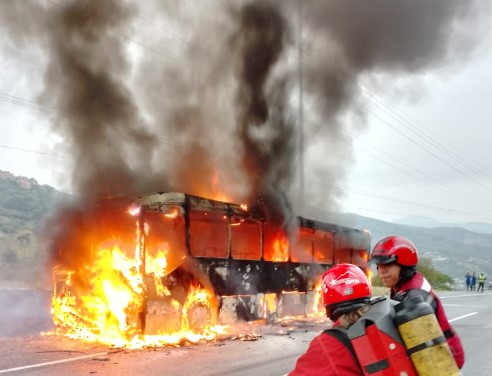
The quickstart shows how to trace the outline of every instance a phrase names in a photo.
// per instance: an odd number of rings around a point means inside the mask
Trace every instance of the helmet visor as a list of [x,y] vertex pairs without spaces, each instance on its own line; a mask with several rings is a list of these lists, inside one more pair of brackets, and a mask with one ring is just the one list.
[[370,258],[369,263],[372,263],[377,265],[380,264],[389,264],[395,262],[396,262],[397,258],[395,255],[390,256],[384,255],[375,255]]

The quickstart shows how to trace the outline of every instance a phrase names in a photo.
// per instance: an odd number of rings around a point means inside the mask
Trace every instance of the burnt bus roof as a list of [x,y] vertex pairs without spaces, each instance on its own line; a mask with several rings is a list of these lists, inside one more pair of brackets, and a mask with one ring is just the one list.
[[[251,208],[247,209],[242,208],[241,205],[237,204],[210,199],[180,192],[158,192],[138,197],[136,201],[141,205],[151,210],[158,210],[163,205],[175,205],[188,206],[199,209],[206,210],[215,210],[240,214],[246,217],[253,218],[260,220],[264,220],[260,212]],[[364,230],[349,227],[336,224],[323,222],[298,216],[299,225],[302,227],[317,229],[330,232],[343,233],[348,236],[353,235],[357,237],[368,237],[369,233]]]
[[237,204],[210,199],[179,192],[159,192],[151,194],[144,195],[137,198],[138,203],[147,209],[154,210],[159,210],[160,207],[164,205],[175,205],[186,206],[202,210],[211,210],[227,212],[234,214],[239,214],[247,218],[254,218],[262,220],[263,218],[254,211],[241,207],[241,205]]
[[143,206],[149,207],[153,207],[158,206],[164,204],[170,204],[181,205],[185,203],[187,194],[183,193],[175,192],[158,192],[154,193],[148,194],[138,197],[136,201]]
[[369,232],[365,230],[358,229],[336,224],[323,222],[302,217],[298,217],[300,226],[303,227],[317,229],[330,232],[335,232],[339,233],[340,232],[348,234],[355,234],[359,236],[369,236]]

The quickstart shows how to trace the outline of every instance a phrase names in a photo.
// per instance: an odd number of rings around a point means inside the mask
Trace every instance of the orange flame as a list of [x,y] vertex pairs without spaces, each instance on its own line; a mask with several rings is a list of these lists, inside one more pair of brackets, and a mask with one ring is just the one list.
[[138,265],[133,261],[127,258],[117,245],[110,247],[101,247],[96,254],[96,261],[91,269],[87,270],[86,282],[87,281],[86,291],[73,295],[70,289],[73,273],[68,273],[69,278],[62,293],[54,296],[52,311],[54,322],[57,328],[57,332],[73,337],[115,345],[126,341],[136,333],[137,327],[136,318],[143,303],[143,286],[141,277],[138,271]]
[[276,261],[283,262],[288,260],[289,242],[289,240],[284,236],[283,236],[276,239],[275,240],[273,244],[273,250],[272,261]]
[[[64,271],[54,268],[58,279],[54,283],[62,288],[55,288],[52,305],[52,315],[58,333],[74,338],[98,342],[117,347],[137,348],[170,345],[179,345],[185,339],[190,342],[196,342],[203,339],[212,340],[224,328],[211,326],[214,309],[214,295],[209,291],[196,287],[190,290],[183,305],[170,297],[170,292],[162,283],[162,277],[166,273],[168,246],[165,242],[154,252],[154,256],[146,255],[145,262],[146,276],[153,276],[158,295],[168,297],[171,301],[171,305],[178,308],[177,312],[181,315],[181,329],[172,333],[165,333],[157,335],[143,335],[139,317],[144,310],[145,302],[145,289],[141,269],[140,251],[138,246],[134,257],[128,257],[120,245],[114,243],[101,246],[95,253],[95,259],[91,266],[83,268],[76,273],[72,271]],[[73,282],[75,277],[78,281],[77,287]]]
[[324,307],[322,299],[322,290],[321,292],[322,281],[323,280],[319,279],[313,289],[315,293],[313,305],[313,315],[318,316],[324,316],[325,314]]
[[368,278],[369,283],[372,285],[372,283],[373,271],[369,268],[366,269],[366,274]]

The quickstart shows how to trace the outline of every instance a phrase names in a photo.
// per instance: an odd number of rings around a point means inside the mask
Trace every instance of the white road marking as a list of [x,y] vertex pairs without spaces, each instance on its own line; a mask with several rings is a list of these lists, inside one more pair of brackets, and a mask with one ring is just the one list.
[[100,353],[92,354],[88,355],[71,358],[64,359],[56,361],[41,363],[25,366],[7,369],[0,370],[0,374],[3,373],[11,372],[29,369],[41,367],[49,365],[51,365],[69,362],[88,358],[95,357],[102,355],[108,355],[108,352],[102,352]]
[[483,305],[475,304],[476,305],[464,304],[451,304],[447,303],[442,305],[445,307],[466,307],[470,308],[471,307],[483,307]]
[[475,315],[476,314],[479,312],[473,312],[471,313],[448,320],[450,323],[454,321],[460,320],[460,319]]
[[470,293],[458,295],[438,296],[441,300],[446,299],[452,298],[469,297],[473,296],[476,297],[485,295],[489,295],[492,293],[478,293],[474,292],[476,293]]
[[443,304],[443,306],[456,307],[467,306],[469,305],[459,304]]

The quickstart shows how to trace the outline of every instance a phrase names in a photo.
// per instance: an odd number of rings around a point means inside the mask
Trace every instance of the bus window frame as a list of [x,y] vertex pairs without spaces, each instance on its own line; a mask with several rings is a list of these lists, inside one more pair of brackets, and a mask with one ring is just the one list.
[[[189,252],[192,257],[201,258],[207,258],[226,259],[230,257],[230,238],[229,219],[226,212],[221,210],[194,208],[195,207],[189,209],[188,216]],[[225,226],[225,233],[222,234],[225,244],[221,244],[226,247],[222,253],[216,251],[212,253],[207,251],[215,247],[205,247],[202,252],[197,252],[194,249],[195,239],[205,239],[203,230],[197,232],[197,228],[192,225],[201,223],[210,226]],[[216,216],[224,220],[214,222],[212,218],[202,222],[193,216],[197,213],[203,213],[203,216],[209,218]],[[216,233],[213,228],[212,231],[207,231],[207,237],[211,238],[212,233]],[[194,236],[198,234],[202,236]]]
[[[247,218],[236,216],[230,216],[229,221],[229,232],[230,230],[229,239],[229,254],[231,259],[238,260],[249,260],[258,261],[262,259],[263,253],[263,226],[261,221],[257,219],[251,218]],[[234,241],[233,232],[236,228],[238,229],[246,225],[256,225],[258,231],[256,235],[258,236],[257,240],[259,249],[257,253],[252,257],[246,257],[246,255],[253,254],[250,252],[246,253],[245,252],[243,258],[240,251],[237,256],[234,250]]]

